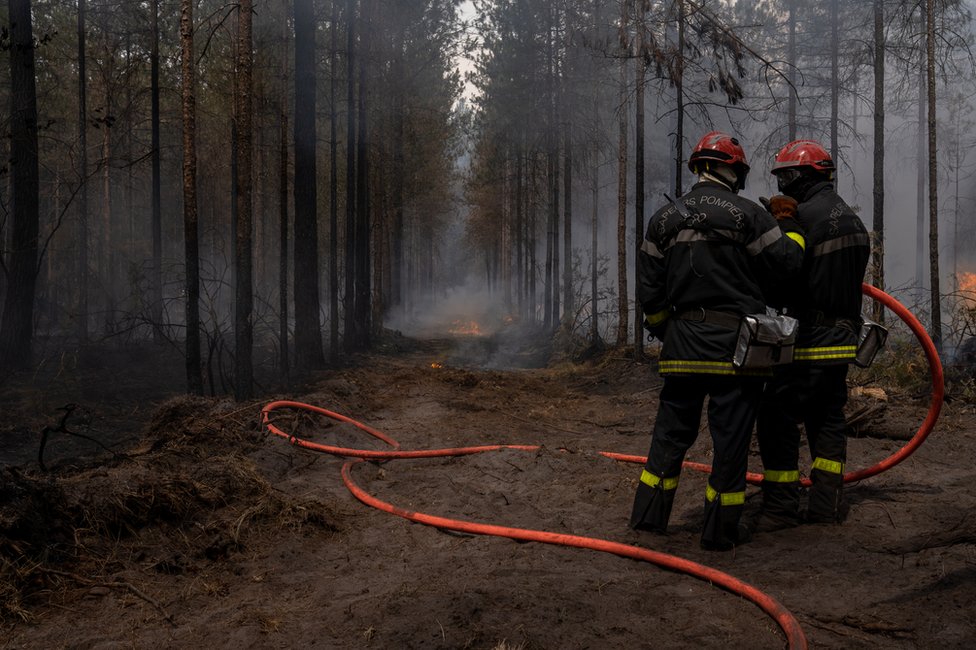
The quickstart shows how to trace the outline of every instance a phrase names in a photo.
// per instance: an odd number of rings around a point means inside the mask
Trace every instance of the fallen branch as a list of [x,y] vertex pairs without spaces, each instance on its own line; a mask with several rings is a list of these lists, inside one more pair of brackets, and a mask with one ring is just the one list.
[[132,584],[127,582],[107,582],[91,580],[72,573],[47,568],[36,565],[36,569],[43,573],[48,574],[56,575],[69,578],[83,584],[93,587],[104,587],[114,589],[122,589],[128,591],[152,605],[162,614],[165,619],[175,626],[176,624],[172,618],[157,601],[142,592]]
[[890,545],[883,545],[883,550],[893,554],[906,554],[918,552],[928,549],[958,545],[976,543],[976,520],[970,512],[957,525],[946,531],[930,533],[912,537]]
[[89,436],[68,430],[66,426],[67,419],[78,406],[77,404],[71,403],[57,409],[65,411],[57,427],[45,426],[41,433],[41,438],[38,451],[38,462],[39,466],[42,471],[47,471],[43,459],[43,454],[49,433],[63,433],[83,438],[97,444],[114,456],[118,456],[118,453],[104,445],[101,441]]
[[527,420],[503,411],[499,411],[499,412],[512,418],[529,424],[540,425],[546,426],[561,431],[582,436],[587,434],[576,431],[559,427],[542,421],[533,421]]

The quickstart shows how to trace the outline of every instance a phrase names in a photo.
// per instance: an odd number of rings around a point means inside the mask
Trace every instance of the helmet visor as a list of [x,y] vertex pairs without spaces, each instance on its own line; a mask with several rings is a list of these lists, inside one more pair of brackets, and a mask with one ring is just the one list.
[[778,183],[778,188],[780,192],[785,192],[790,185],[792,183],[802,175],[802,171],[797,168],[790,168],[782,170],[776,172]]

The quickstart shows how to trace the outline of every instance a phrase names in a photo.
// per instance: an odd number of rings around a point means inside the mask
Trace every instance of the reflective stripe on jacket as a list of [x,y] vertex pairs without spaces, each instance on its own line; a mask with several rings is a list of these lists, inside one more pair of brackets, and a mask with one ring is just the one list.
[[794,363],[809,363],[821,365],[849,364],[854,360],[858,338],[857,332],[847,328],[818,322],[845,319],[860,323],[862,300],[861,287],[870,253],[870,238],[864,225],[853,209],[836,193],[832,182],[823,182],[812,186],[798,206],[797,219],[803,228],[807,244],[803,271],[790,288],[782,294],[787,313],[799,319],[800,325],[794,351]]
[[674,319],[671,314],[692,309],[706,309],[735,316],[766,311],[766,292],[796,274],[802,266],[804,257],[804,235],[789,219],[780,224],[760,206],[733,193],[719,183],[699,182],[681,200],[688,213],[684,217],[673,203],[666,204],[650,218],[642,247],[638,254],[636,290],[637,298],[650,326],[667,326],[659,367],[661,374],[738,374],[731,364],[738,330],[723,324]]

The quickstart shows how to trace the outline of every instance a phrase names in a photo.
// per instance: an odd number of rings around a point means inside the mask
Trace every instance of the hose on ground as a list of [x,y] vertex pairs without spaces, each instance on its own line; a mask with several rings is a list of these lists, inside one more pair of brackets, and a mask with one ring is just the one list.
[[[262,410],[263,422],[270,432],[288,439],[292,444],[311,450],[349,458],[341,469],[342,480],[352,494],[364,504],[409,520],[438,528],[468,533],[505,537],[521,541],[532,541],[601,551],[648,562],[689,575],[716,585],[753,602],[775,620],[786,636],[791,650],[805,650],[807,646],[805,637],[797,620],[780,602],[755,587],[715,569],[671,555],[601,539],[485,524],[432,516],[400,508],[371,496],[356,484],[352,476],[352,467],[366,460],[383,460],[456,456],[504,449],[537,450],[538,446],[503,445],[410,451],[400,450],[398,443],[384,434],[345,416],[312,405],[290,401],[277,401],[269,404]],[[271,412],[284,408],[299,409],[349,423],[391,445],[394,449],[387,451],[353,449],[318,444],[281,431],[271,421]]]
[[[808,644],[799,623],[785,607],[773,598],[752,586],[718,570],[671,555],[601,539],[485,524],[432,516],[400,508],[371,496],[356,484],[352,475],[352,467],[365,460],[382,460],[457,456],[503,449],[536,450],[539,446],[502,445],[411,451],[400,450],[398,443],[384,434],[345,416],[312,405],[289,401],[278,401],[268,404],[262,411],[263,421],[270,431],[303,448],[349,458],[342,467],[341,474],[345,485],[355,497],[367,505],[418,523],[473,534],[501,536],[521,541],[532,541],[602,551],[647,562],[687,574],[716,585],[750,600],[775,620],[785,634],[791,650],[805,650]],[[941,365],[936,348],[919,322],[903,305],[882,291],[864,283],[861,292],[887,307],[906,323],[921,343],[929,364],[933,386],[931,405],[926,418],[916,435],[900,450],[888,458],[868,468],[844,475],[845,482],[862,480],[891,468],[912,454],[930,434],[939,415],[944,397],[944,382]],[[308,411],[351,424],[390,445],[393,450],[375,451],[321,445],[283,432],[272,424],[270,414],[278,408],[291,408]],[[622,455],[611,452],[599,452],[604,456],[623,462],[646,463],[646,457]],[[683,466],[710,472],[710,466],[686,461]],[[756,484],[762,480],[761,475],[749,473],[748,480]],[[809,479],[804,479],[803,484],[810,485]]]

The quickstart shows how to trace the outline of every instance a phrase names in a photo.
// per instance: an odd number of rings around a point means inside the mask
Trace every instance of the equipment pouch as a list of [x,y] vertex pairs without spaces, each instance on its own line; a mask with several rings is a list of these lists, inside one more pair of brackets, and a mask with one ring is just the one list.
[[797,319],[787,316],[773,316],[765,314],[748,314],[741,317],[737,342],[733,358],[734,367],[739,370],[756,370],[767,369],[775,365],[790,363],[793,358],[793,349],[799,323]]
[[858,345],[854,362],[857,366],[866,368],[871,365],[877,353],[885,344],[888,334],[888,330],[879,324],[866,318],[862,318],[862,323],[859,332]]

